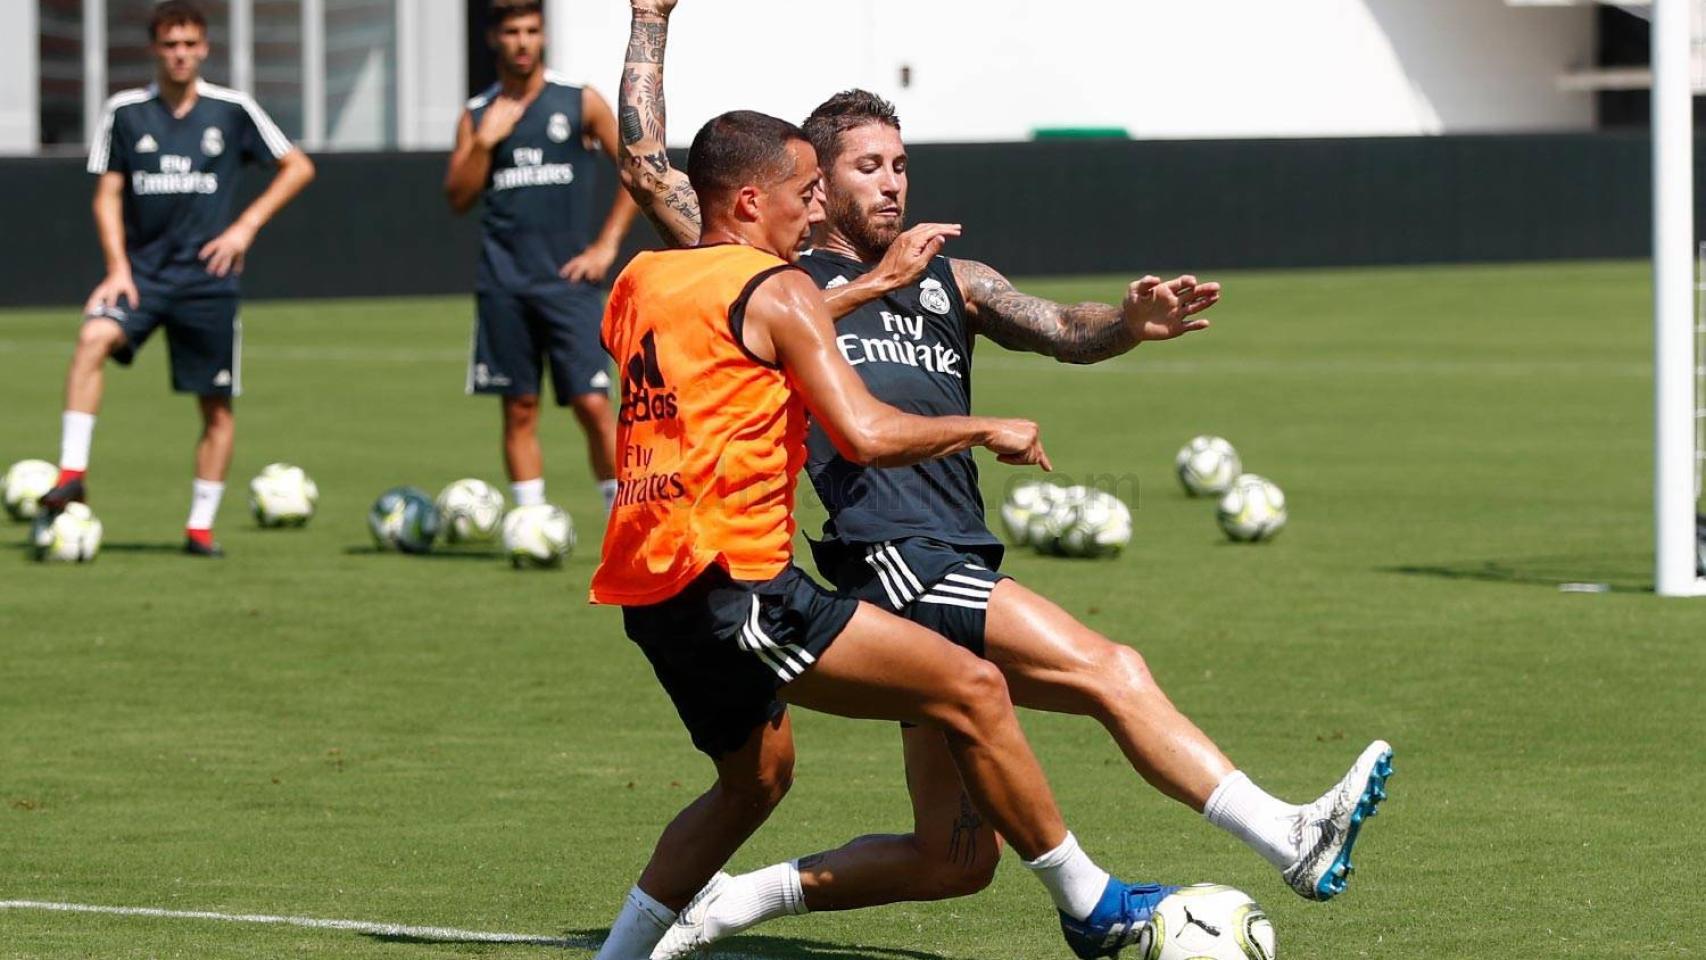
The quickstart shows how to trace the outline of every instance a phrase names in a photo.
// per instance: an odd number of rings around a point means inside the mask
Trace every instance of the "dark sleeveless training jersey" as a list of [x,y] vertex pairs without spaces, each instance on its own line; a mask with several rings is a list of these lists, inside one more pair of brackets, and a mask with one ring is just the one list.
[[[971,398],[971,335],[965,319],[965,307],[947,257],[937,256],[917,283],[869,302],[836,322],[836,346],[877,398],[908,413],[923,415],[969,415]],[[814,423],[809,436],[808,473],[830,516],[824,528],[825,540],[864,544],[911,536],[926,536],[958,546],[1000,545],[986,526],[976,464],[970,451],[905,467],[883,468],[859,466],[839,456],[827,435]],[[870,269],[866,265],[840,255],[816,249],[797,262],[826,290],[857,279]]]
[[[589,210],[592,197],[594,156],[583,143],[582,89],[547,71],[542,91],[526,109],[512,132],[494,148],[484,196],[482,249],[476,277],[479,289],[524,292],[544,287],[559,288],[564,284],[558,273],[563,264],[581,253],[590,243]],[[501,87],[494,85],[467,103],[475,129]]]
[[154,86],[120,92],[109,99],[87,163],[88,172],[124,174],[123,212],[126,252],[138,287],[176,296],[230,295],[238,291],[236,273],[220,278],[210,274],[198,256],[200,249],[232,224],[240,168],[255,161],[271,164],[295,148],[255,101],[240,92],[197,80],[197,100],[184,117],[175,117]]

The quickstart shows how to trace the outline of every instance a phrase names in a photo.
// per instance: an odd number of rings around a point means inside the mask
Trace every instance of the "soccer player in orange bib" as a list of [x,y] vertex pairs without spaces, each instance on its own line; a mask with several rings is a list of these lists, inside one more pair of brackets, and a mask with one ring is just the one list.
[[688,167],[704,225],[699,247],[639,255],[615,282],[603,324],[604,344],[619,363],[622,395],[618,418],[619,489],[590,591],[595,602],[622,605],[626,633],[644,652],[696,744],[716,764],[717,782],[668,825],[599,952],[600,960],[645,959],[677,915],[780,802],[790,783],[794,752],[786,703],[845,716],[915,723],[940,729],[974,801],[1047,888],[1062,913],[1117,938],[1142,915],[1155,888],[1125,885],[1092,862],[1065,827],[1041,770],[1021,732],[1000,670],[927,629],[818,585],[792,563],[794,490],[803,463],[808,409],[849,460],[893,467],[984,446],[1006,463],[1048,465],[1033,422],[969,416],[917,417],[875,400],[835,347],[832,321],[812,280],[792,263],[817,214],[818,162],[799,127],[745,110],[716,117],[697,134]]

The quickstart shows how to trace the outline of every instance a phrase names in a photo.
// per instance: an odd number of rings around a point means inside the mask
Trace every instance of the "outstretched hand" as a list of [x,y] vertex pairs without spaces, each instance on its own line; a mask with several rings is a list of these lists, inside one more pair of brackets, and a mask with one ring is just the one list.
[[1041,443],[1039,426],[1034,422],[1020,419],[998,419],[993,422],[991,433],[984,446],[996,455],[999,461],[1006,464],[1023,466],[1036,465],[1047,471],[1052,471],[1052,465]]
[[1122,309],[1125,322],[1139,341],[1168,340],[1210,326],[1208,319],[1194,319],[1220,300],[1221,286],[1216,282],[1199,283],[1195,276],[1183,275],[1165,282],[1151,275],[1130,284]]
[[890,244],[874,272],[882,278],[885,288],[891,290],[908,286],[917,281],[928,268],[931,261],[940,251],[948,238],[959,236],[962,232],[960,224],[925,223],[914,226],[902,233]]

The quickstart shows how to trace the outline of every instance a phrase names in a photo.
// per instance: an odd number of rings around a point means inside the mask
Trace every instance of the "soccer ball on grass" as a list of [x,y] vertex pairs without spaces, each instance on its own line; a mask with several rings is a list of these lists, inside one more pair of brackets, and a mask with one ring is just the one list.
[[1233,481],[1242,471],[1241,460],[1232,445],[1222,437],[1204,435],[1196,437],[1178,451],[1175,460],[1175,469],[1182,486],[1190,497],[1221,494],[1230,489]]
[[393,548],[406,553],[422,554],[430,551],[441,525],[439,513],[431,498],[423,491],[413,486],[399,486],[386,491],[376,500],[368,515],[368,525],[377,546],[383,549]]
[[39,511],[39,499],[54,487],[58,474],[57,468],[52,464],[42,460],[26,459],[13,464],[0,479],[0,495],[6,512],[12,519],[21,521],[34,519]]
[[557,566],[573,550],[576,535],[569,515],[559,507],[547,503],[518,507],[505,516],[502,527],[503,549],[515,568]]
[[318,498],[318,487],[301,467],[286,463],[272,463],[263,468],[250,484],[250,509],[260,527],[303,527],[314,514]]
[[1274,928],[1262,908],[1246,894],[1229,886],[1213,884],[1199,884],[1182,888],[1161,901],[1145,929],[1139,934],[1137,956],[1145,960],[1274,960],[1276,947]]
[[97,556],[102,541],[103,527],[86,503],[72,502],[50,519],[44,515],[37,518],[32,533],[34,555],[37,560],[47,562],[80,563],[91,561]]
[[1132,518],[1129,508],[1113,494],[1090,488],[1078,502],[1069,505],[1060,525],[1057,547],[1061,554],[1074,557],[1098,557],[1116,555],[1130,542],[1132,535]]
[[1001,507],[1000,516],[1009,541],[1016,546],[1030,545],[1030,524],[1033,517],[1046,516],[1060,500],[1064,492],[1063,488],[1048,482],[1031,481],[1022,483],[1011,490]]
[[469,478],[453,482],[442,490],[435,502],[443,522],[445,539],[448,543],[485,542],[493,539],[504,516],[505,498],[495,487],[479,479]]
[[1285,526],[1288,516],[1285,494],[1272,481],[1255,474],[1241,474],[1218,503],[1217,516],[1221,528],[1231,540],[1239,542],[1256,542],[1270,540]]

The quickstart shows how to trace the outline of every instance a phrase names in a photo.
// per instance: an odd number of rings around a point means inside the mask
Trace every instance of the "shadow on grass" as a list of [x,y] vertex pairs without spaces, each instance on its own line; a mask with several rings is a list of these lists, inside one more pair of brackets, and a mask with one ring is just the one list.
[[490,562],[503,559],[503,554],[493,551],[474,551],[459,549],[437,550],[422,554],[409,554],[369,545],[363,546],[346,546],[342,552],[349,556],[401,556],[413,559],[442,560],[476,560]]
[[1555,589],[1566,583],[1603,584],[1606,592],[1625,593],[1651,593],[1653,589],[1649,556],[1642,554],[1588,555],[1571,555],[1485,560],[1438,564],[1416,564],[1377,568],[1379,572],[1453,580],[1549,587]]
[[[944,960],[942,955],[914,950],[853,945],[785,937],[744,935],[717,949],[714,955],[729,958],[810,958],[814,960]],[[505,941],[511,944],[596,951],[608,935],[608,929],[592,928],[565,932],[562,936],[529,938]],[[471,942],[452,938],[436,938],[416,935],[367,933],[363,935],[375,941],[400,944],[438,945]]]

